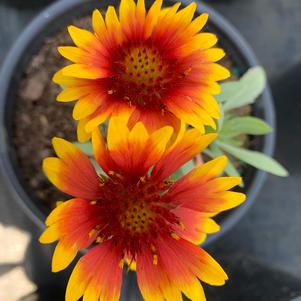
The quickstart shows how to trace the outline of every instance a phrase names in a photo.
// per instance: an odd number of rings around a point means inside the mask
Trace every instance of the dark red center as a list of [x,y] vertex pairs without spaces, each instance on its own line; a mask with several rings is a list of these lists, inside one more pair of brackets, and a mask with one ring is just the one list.
[[177,70],[176,61],[167,59],[165,55],[158,48],[147,43],[136,45],[124,45],[118,49],[114,55],[113,63],[112,65],[113,75],[110,79],[108,94],[114,95],[118,98],[128,102],[130,104],[146,107],[150,107],[160,109],[165,109],[164,99],[169,93],[175,83],[183,75],[175,70]]
[[121,243],[128,254],[132,254],[133,258],[137,254],[143,243],[149,243],[161,233],[169,235],[173,234],[172,226],[176,223],[179,224],[177,217],[171,211],[174,207],[164,201],[164,193],[172,184],[168,182],[152,183],[149,178],[141,178],[138,183],[133,184],[125,183],[120,175],[115,175],[107,179],[101,184],[103,187],[103,194],[101,198],[92,202],[100,212],[101,218],[101,224],[95,227],[99,234],[99,241],[110,239],[114,239],[117,243]]

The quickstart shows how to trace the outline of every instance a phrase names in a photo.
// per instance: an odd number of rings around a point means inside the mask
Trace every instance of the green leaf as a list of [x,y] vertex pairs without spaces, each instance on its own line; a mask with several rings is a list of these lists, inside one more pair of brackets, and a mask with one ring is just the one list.
[[230,137],[232,137],[237,136],[241,134],[258,135],[262,135],[270,133],[272,129],[266,122],[261,119],[255,117],[247,116],[236,116],[229,119],[225,119],[222,129],[220,133],[221,136]]
[[90,158],[90,160],[93,165],[95,169],[97,174],[99,175],[103,175],[107,176],[106,174],[96,161],[94,158]]
[[205,149],[201,152],[206,155],[210,158],[212,159],[216,157],[213,153],[209,147]]
[[245,146],[245,141],[241,139],[238,138],[240,138],[239,136],[237,137],[232,138],[226,137],[221,137],[221,135],[219,141],[232,145],[237,147],[241,147]]
[[221,94],[217,96],[217,101],[224,103],[224,110],[227,111],[247,105],[255,102],[257,98],[263,91],[265,87],[266,83],[266,76],[265,72],[263,68],[259,66],[250,69],[242,76],[240,80],[236,81],[223,83],[221,86],[222,90]]
[[180,167],[178,170],[174,172],[171,176],[171,179],[176,180],[180,179],[183,175],[183,173]]
[[94,156],[93,155],[93,149],[92,144],[91,142],[81,143],[77,142],[73,142],[73,144],[79,148],[83,153],[90,157]]
[[189,172],[194,168],[195,168],[195,165],[194,160],[191,160],[189,161],[177,170],[171,177],[173,180],[177,180]]
[[191,160],[189,161],[182,166],[181,169],[184,175],[185,175],[189,172],[194,168],[196,167],[194,160]]
[[221,84],[221,93],[215,96],[216,100],[220,103],[226,103],[226,102],[231,100],[234,95],[238,93],[237,92],[240,86],[239,80],[235,81],[229,81]]
[[223,106],[222,104],[219,104],[220,110],[220,117],[217,121],[217,131],[220,132],[222,128],[226,118]]
[[232,155],[254,167],[268,172],[275,175],[284,177],[288,175],[288,171],[280,164],[272,158],[271,158],[264,154],[256,151],[252,151],[237,147],[231,145],[220,141],[216,141],[216,142],[223,150]]

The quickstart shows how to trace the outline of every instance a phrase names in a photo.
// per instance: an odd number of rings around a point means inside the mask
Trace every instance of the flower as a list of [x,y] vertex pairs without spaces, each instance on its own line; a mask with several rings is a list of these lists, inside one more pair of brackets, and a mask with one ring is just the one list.
[[216,81],[226,79],[229,75],[229,70],[215,63],[224,56],[224,50],[217,48],[210,48],[217,43],[216,35],[209,33],[200,33],[207,21],[209,15],[203,14],[193,19],[197,4],[192,3],[182,10],[178,11],[180,3],[162,9],[162,0],[156,0],[146,13],[144,0],[138,0],[137,6],[133,0],[120,0],[119,19],[113,6],[109,6],[104,18],[98,9],[93,12],[93,25],[94,33],[69,25],[68,30],[76,47],[68,46],[58,48],[60,54],[74,63],[65,67],[56,73],[53,79],[56,83],[61,85],[64,89],[57,97],[57,101],[66,102],[78,100],[74,108],[73,115],[74,119],[79,121],[78,126],[78,137],[81,142],[89,140],[93,130],[111,116],[123,114],[131,115],[128,126],[132,127],[138,121],[143,122],[149,132],[166,125],[172,125],[176,131],[180,131],[185,123],[197,128],[203,133],[205,124],[216,129],[215,119],[220,117],[219,107],[212,95],[220,93],[220,88]]
[[235,207],[244,201],[245,195],[240,192],[227,191],[242,181],[239,177],[218,177],[227,163],[226,157],[222,156],[197,167],[177,181],[173,181],[169,178],[177,169],[201,151],[215,138],[216,134],[200,135],[196,129],[187,130],[177,142],[171,144],[170,140],[173,133],[172,127],[166,126],[149,134],[143,124],[139,121],[131,130],[121,118],[112,117],[109,124],[106,142],[99,130],[93,132],[92,141],[95,159],[104,172],[97,174],[90,160],[76,146],[60,138],[53,138],[53,144],[57,157],[44,158],[43,169],[50,180],[57,188],[75,197],[60,204],[51,212],[46,221],[47,228],[40,238],[40,243],[58,242],[53,255],[52,269],[55,273],[65,268],[72,262],[79,250],[89,248],[74,268],[67,287],[66,301],[75,301],[84,295],[84,300],[103,300],[110,301],[119,299],[124,263],[136,270],[139,288],[146,301],[161,300],[182,300],[181,292],[194,301],[206,300],[199,280],[214,285],[223,285],[228,276],[214,259],[197,245],[205,239],[206,234],[218,231],[219,227],[212,218],[217,213]]

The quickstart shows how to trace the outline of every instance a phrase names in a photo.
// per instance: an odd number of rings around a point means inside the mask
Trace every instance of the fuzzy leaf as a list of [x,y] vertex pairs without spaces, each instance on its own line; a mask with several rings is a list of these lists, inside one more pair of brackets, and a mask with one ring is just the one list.
[[220,133],[221,136],[230,137],[232,137],[237,136],[241,134],[258,135],[264,135],[269,133],[273,130],[272,129],[266,122],[261,119],[255,117],[247,116],[236,116],[229,119],[225,119],[222,129]]
[[220,117],[217,121],[217,130],[220,132],[222,130],[223,126],[224,123],[226,118],[228,117],[224,115],[226,114],[225,113],[223,105],[220,103],[219,102],[220,111],[221,115],[220,113]]
[[191,160],[189,161],[182,166],[181,169],[184,175],[191,171],[192,169],[196,167],[195,162],[194,164],[194,160]]
[[232,155],[254,167],[268,172],[275,175],[284,177],[288,175],[288,171],[280,164],[272,158],[262,153],[256,151],[252,151],[237,147],[231,145],[220,141],[216,141],[216,142],[220,147],[222,149],[226,152]]
[[100,175],[108,176],[106,174],[96,161],[94,158],[90,158],[90,160],[93,165],[95,169],[97,174]]
[[194,168],[195,168],[195,164],[193,160],[191,160],[186,163],[174,173],[171,177],[173,180],[177,180],[181,178],[183,176],[189,172]]
[[73,144],[77,147],[85,154],[90,157],[93,157],[93,149],[92,144],[91,142],[81,143],[77,142],[73,142]]
[[221,94],[216,97],[218,101],[224,104],[224,110],[227,111],[244,106],[255,102],[257,98],[263,91],[265,87],[266,83],[266,76],[265,72],[263,68],[259,66],[250,69],[242,76],[240,80],[236,81],[228,82],[222,84],[221,86],[222,90]]

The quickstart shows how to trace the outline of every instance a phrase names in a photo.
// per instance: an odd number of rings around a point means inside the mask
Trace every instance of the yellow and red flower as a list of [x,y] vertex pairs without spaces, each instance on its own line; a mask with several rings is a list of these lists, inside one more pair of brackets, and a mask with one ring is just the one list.
[[178,131],[186,123],[204,132],[204,126],[208,125],[215,128],[215,119],[220,117],[219,107],[212,95],[220,93],[220,88],[216,81],[226,79],[229,75],[228,70],[216,63],[224,56],[224,50],[217,48],[212,48],[217,42],[216,36],[210,33],[200,32],[207,22],[208,14],[203,14],[193,19],[197,5],[193,3],[178,12],[180,3],[162,9],[162,0],[156,0],[147,13],[143,0],[138,0],[137,4],[132,0],[121,0],[119,18],[111,5],[107,10],[104,18],[98,9],[93,12],[93,25],[94,33],[72,26],[68,29],[76,47],[67,46],[58,48],[61,55],[75,63],[65,67],[55,74],[53,81],[63,86],[64,90],[58,95],[57,100],[63,102],[78,100],[74,108],[73,115],[74,119],[79,121],[78,128],[78,139],[83,142],[89,139],[92,131],[109,117],[123,113],[130,115],[129,126],[131,127],[138,121],[143,122],[149,132],[166,125],[171,125]]
[[59,138],[53,138],[53,145],[58,157],[45,158],[43,168],[50,181],[62,191],[75,197],[55,207],[46,220],[47,228],[40,238],[41,243],[58,242],[53,255],[52,268],[54,272],[60,271],[68,266],[75,257],[79,250],[89,248],[74,268],[67,287],[66,301],[76,301],[83,295],[85,300],[93,300],[114,301],[119,299],[122,280],[123,263],[136,270],[139,287],[145,301],[165,300],[182,301],[182,292],[190,299],[196,301],[205,300],[204,292],[199,280],[212,285],[223,285],[227,279],[227,275],[215,260],[197,245],[203,241],[207,234],[218,231],[219,227],[212,218],[216,213],[235,207],[244,201],[245,194],[227,191],[241,182],[240,177],[218,177],[227,163],[226,157],[222,156],[194,169],[177,181],[173,181],[169,178],[179,167],[192,158],[213,141],[217,134],[200,135],[196,129],[187,130],[175,144],[170,142],[173,131],[172,127],[166,126],[149,134],[143,124],[139,121],[131,130],[122,119],[112,117],[109,124],[106,142],[99,130],[93,132],[92,139],[95,160],[103,170],[103,174],[97,174],[89,158],[71,143]]

